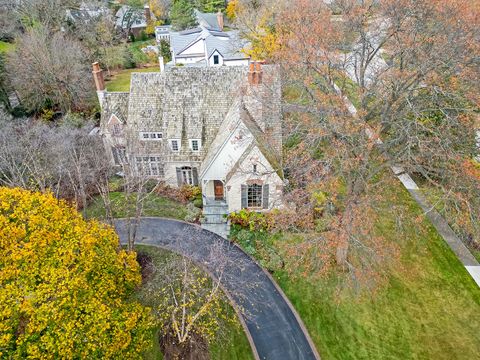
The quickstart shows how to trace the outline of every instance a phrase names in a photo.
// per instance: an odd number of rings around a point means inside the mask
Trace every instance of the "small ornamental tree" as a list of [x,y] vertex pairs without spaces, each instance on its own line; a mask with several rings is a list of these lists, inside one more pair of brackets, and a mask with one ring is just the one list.
[[112,229],[95,221],[86,221],[72,208],[52,195],[32,192],[16,188],[0,188],[0,358],[37,358],[44,359],[73,358],[90,359],[113,358],[140,358],[142,350],[149,345],[151,321],[148,309],[128,299],[141,280],[136,254],[119,249],[118,238]]

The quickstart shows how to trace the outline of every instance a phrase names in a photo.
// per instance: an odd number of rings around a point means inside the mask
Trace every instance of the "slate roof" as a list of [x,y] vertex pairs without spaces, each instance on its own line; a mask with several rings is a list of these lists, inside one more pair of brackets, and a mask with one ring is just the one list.
[[217,30],[221,31],[220,24],[219,26],[217,15],[216,13],[203,13],[195,9],[194,14],[196,18],[199,25],[209,28],[213,30]]
[[122,28],[126,28],[125,24],[124,19],[126,15],[130,12],[133,17],[133,22],[130,28],[142,28],[147,26],[145,14],[143,9],[134,9],[127,5],[123,5],[117,12],[115,15],[116,19],[116,26]]
[[[255,108],[244,103],[245,94],[248,94],[248,66],[202,67],[198,68],[182,67],[173,67],[161,73],[132,73],[130,93],[106,93],[102,106],[102,122],[107,122],[111,113],[115,113],[134,133],[140,131],[162,131],[164,139],[181,139],[183,144],[187,144],[189,139],[202,139],[202,156],[212,156],[225,138],[236,124],[241,123],[248,128],[262,152],[274,167],[281,155],[281,148],[272,148],[265,145],[265,135],[259,123],[266,121],[272,124],[276,132],[273,136],[281,135],[281,96],[280,81],[277,68],[271,65],[263,65],[264,79],[272,79],[265,88],[271,88],[272,92],[265,92],[268,104],[273,110],[257,112]],[[180,153],[174,156],[184,156]],[[188,148],[188,144],[181,148]],[[189,159],[185,153],[185,160]],[[144,152],[149,152],[147,147]]]

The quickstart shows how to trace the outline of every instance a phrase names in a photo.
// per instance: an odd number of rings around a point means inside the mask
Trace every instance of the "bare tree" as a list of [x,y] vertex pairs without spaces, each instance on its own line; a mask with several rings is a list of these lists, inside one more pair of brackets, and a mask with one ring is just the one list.
[[18,39],[16,49],[9,57],[7,63],[7,70],[13,86],[17,92],[24,107],[33,111],[38,111],[46,107],[57,107],[64,111],[71,109],[81,109],[85,107],[91,98],[91,83],[83,49],[79,44],[60,33],[51,34],[46,28],[38,27],[29,31]]

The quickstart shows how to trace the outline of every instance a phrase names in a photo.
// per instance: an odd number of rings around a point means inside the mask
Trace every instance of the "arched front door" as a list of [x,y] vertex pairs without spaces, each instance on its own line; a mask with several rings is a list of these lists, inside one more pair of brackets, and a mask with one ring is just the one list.
[[214,180],[214,190],[215,200],[224,200],[224,185],[222,181],[218,180]]

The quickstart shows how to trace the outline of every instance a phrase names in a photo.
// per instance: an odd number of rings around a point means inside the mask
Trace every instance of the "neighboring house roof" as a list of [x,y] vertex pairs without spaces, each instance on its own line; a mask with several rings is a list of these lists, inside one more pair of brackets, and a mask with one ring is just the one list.
[[110,14],[108,8],[103,6],[99,6],[89,5],[82,3],[79,8],[75,9],[66,9],[67,18],[73,22],[88,22],[93,19],[97,18],[101,16]]
[[129,23],[131,23],[130,28],[143,28],[147,26],[145,14],[143,9],[136,9],[131,7],[127,5],[123,5],[117,12],[115,15],[116,19],[116,26],[123,29],[127,28]]
[[171,29],[171,25],[162,25],[160,26],[156,26],[155,28],[155,32],[157,35],[164,34],[169,34]]
[[195,9],[194,12],[195,17],[197,21],[198,25],[203,26],[207,28],[209,28],[213,30],[217,30],[221,31],[222,30],[219,23],[218,22],[218,18],[216,13],[203,13]]
[[[205,56],[209,59],[216,50],[220,53],[225,60],[242,59],[247,59],[248,57],[241,52],[246,43],[240,39],[238,31],[223,32],[210,30],[202,26],[196,28],[187,30],[180,32],[172,32],[170,36],[170,41],[171,47],[174,53],[175,57],[182,57],[184,52],[199,41],[205,41],[206,55],[204,49],[203,53],[196,54],[198,56]],[[194,54],[188,54],[189,57],[194,56]]]

